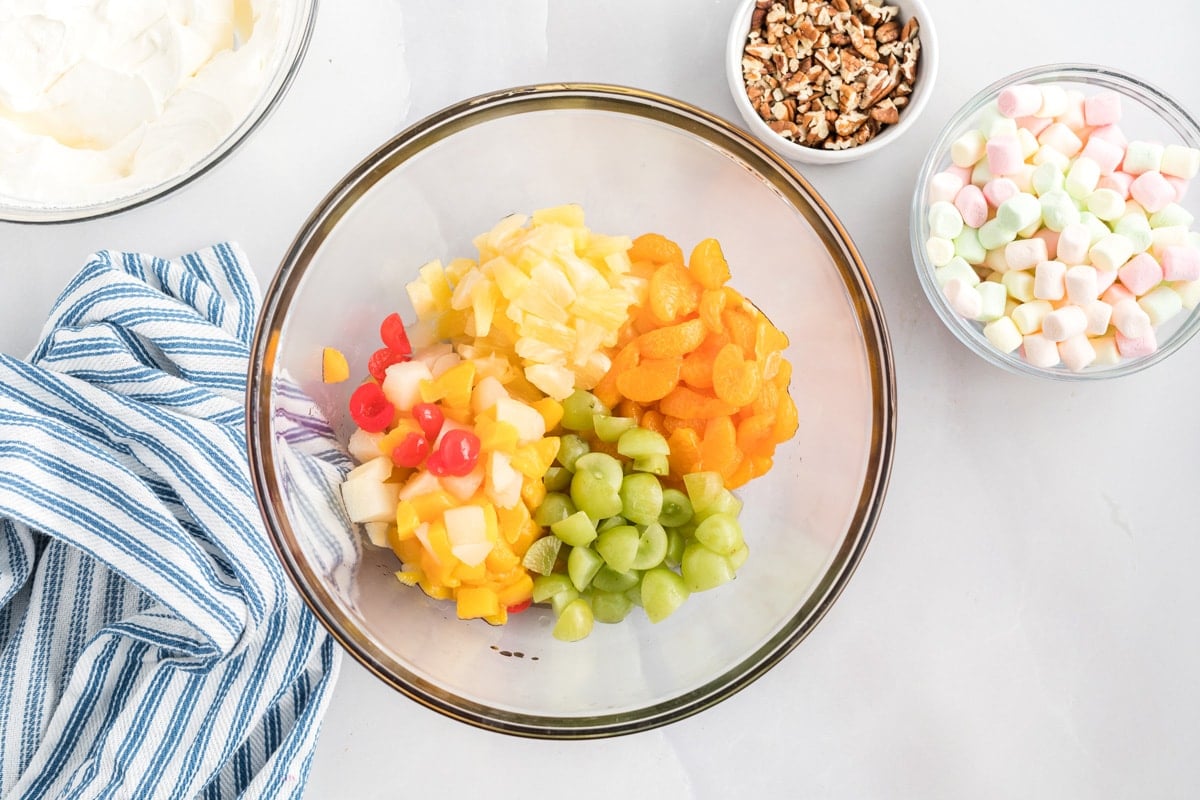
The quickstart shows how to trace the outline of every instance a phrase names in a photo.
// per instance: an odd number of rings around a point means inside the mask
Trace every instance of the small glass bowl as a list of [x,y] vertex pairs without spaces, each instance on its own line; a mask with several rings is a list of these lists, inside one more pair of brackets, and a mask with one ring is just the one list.
[[[329,193],[302,227],[266,294],[250,362],[247,433],[252,475],[268,534],[305,602],[345,649],[388,685],[443,714],[486,729],[538,738],[593,738],[644,730],[681,719],[720,702],[768,671],[813,629],[840,593],[867,545],[885,493],[895,433],[895,393],[890,348],[879,304],[854,245],[824,201],[781,159],[729,124],[683,103],[631,88],[555,83],[513,89],[458,103],[414,125],[371,154]],[[565,644],[552,638],[552,611],[536,606],[498,626],[456,619],[453,602],[436,601],[393,577],[400,564],[390,550],[362,546],[362,532],[347,519],[337,488],[349,463],[342,444],[354,428],[346,404],[356,381],[325,385],[320,369],[322,347],[338,348],[361,375],[385,314],[415,318],[404,287],[429,259],[473,255],[472,238],[506,216],[568,202],[580,203],[593,230],[617,234],[658,231],[690,247],[705,237],[717,237],[732,267],[732,284],[757,304],[791,339],[785,354],[793,366],[792,390],[802,422],[796,437],[777,448],[772,471],[738,490],[746,504],[740,518],[752,553],[736,580],[711,593],[698,594],[658,626],[636,613],[620,625],[600,625],[583,641]]]
[[[983,335],[983,324],[958,315],[936,283],[934,269],[925,249],[929,237],[928,210],[929,182],[934,175],[951,165],[949,145],[975,125],[986,106],[995,101],[1003,89],[1020,84],[1055,84],[1090,95],[1103,90],[1112,90],[1121,96],[1123,113],[1120,127],[1131,140],[1135,139],[1200,148],[1200,125],[1177,101],[1141,79],[1111,68],[1084,64],[1055,64],[1033,67],[1004,77],[979,92],[952,116],[931,147],[919,172],[910,215],[910,244],[920,283],[939,318],[964,345],[989,362],[1014,373],[1055,379],[1082,381],[1117,377],[1138,372],[1166,359],[1200,330],[1200,306],[1180,313],[1156,329],[1158,350],[1145,356],[1124,359],[1116,365],[1090,366],[1075,373],[1062,364],[1048,368],[1032,365],[1021,356],[1019,348],[1011,353],[1002,353]],[[1192,230],[1200,230],[1200,187],[1194,186],[1179,203],[1198,219]]]
[[72,222],[108,216],[140,206],[162,197],[191,182],[214,167],[250,136],[277,106],[287,92],[303,61],[316,20],[318,0],[282,0],[285,40],[274,50],[270,78],[244,118],[211,150],[185,170],[156,183],[102,200],[75,204],[54,204],[31,202],[0,196],[0,221],[27,223],[51,223]]

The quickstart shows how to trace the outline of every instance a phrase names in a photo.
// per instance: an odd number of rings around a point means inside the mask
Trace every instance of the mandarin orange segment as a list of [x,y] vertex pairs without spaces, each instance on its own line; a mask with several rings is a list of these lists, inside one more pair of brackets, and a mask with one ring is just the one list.
[[681,358],[657,359],[646,358],[639,361],[638,365],[617,375],[617,390],[625,397],[639,403],[648,403],[660,400],[665,397],[678,385],[681,367]]
[[798,412],[794,402],[788,393],[783,392],[780,399],[773,430],[773,437],[776,443],[781,443],[790,439],[798,429]]
[[668,439],[668,444],[670,451],[668,458],[671,472],[676,475],[684,475],[697,471],[700,459],[701,434],[692,428],[681,427],[672,432]]
[[775,418],[770,415],[762,414],[755,414],[741,421],[737,426],[737,446],[746,454],[757,452],[764,442],[768,442],[772,437],[775,427]]
[[702,434],[707,421],[702,419],[690,418],[681,418],[670,416],[663,414],[663,425],[668,435],[673,433],[680,428],[688,428],[695,431],[698,434]]
[[686,386],[678,386],[659,402],[659,411],[665,415],[684,418],[710,419],[723,416],[727,417],[737,411],[737,407],[731,405],[710,394],[692,389]]
[[773,457],[770,455],[752,455],[749,460],[751,460],[754,477],[758,477],[767,473],[773,467]]
[[665,418],[660,412],[655,409],[648,409],[642,416],[639,423],[639,427],[653,431],[665,437],[669,434],[665,426]]
[[693,276],[700,285],[707,289],[719,289],[731,278],[728,264],[716,239],[710,238],[702,241],[693,249],[689,261],[688,267]]
[[722,400],[739,408],[750,404],[759,393],[761,382],[756,362],[744,360],[740,346],[731,342],[720,350],[713,362],[713,392]]
[[701,456],[701,466],[703,470],[719,472],[727,481],[744,459],[736,444],[736,429],[728,416],[720,416],[709,420],[700,444]]
[[744,355],[751,356],[755,353],[755,347],[757,332],[756,320],[744,309],[740,307],[730,307],[728,303],[726,308],[722,315],[722,320],[732,342],[736,344],[741,348]]
[[636,366],[640,358],[639,349],[636,342],[631,342],[623,347],[613,359],[609,370],[591,391],[606,407],[613,408],[622,399],[617,386],[617,377],[624,372]]
[[713,384],[713,356],[702,351],[696,351],[684,357],[681,368],[681,379],[690,386],[697,389],[710,389]]
[[661,266],[650,279],[648,305],[655,318],[661,323],[670,323],[687,317],[698,309],[701,289],[684,267],[673,263]]
[[660,234],[654,233],[646,233],[634,239],[631,248],[626,252],[632,262],[647,261],[657,264],[675,264],[681,267],[685,264],[682,250],[675,242]]
[[755,355],[757,359],[761,360],[771,353],[779,352],[787,348],[790,343],[787,336],[777,328],[764,316],[760,316],[756,323]]
[[702,292],[699,308],[700,318],[708,329],[715,334],[724,331],[724,324],[721,315],[726,306],[727,297],[724,291],[711,289],[707,289]]
[[705,323],[699,319],[693,319],[678,324],[661,327],[638,336],[637,342],[641,353],[646,358],[665,358],[682,357],[696,349],[704,342],[707,333]]
[[771,381],[763,383],[761,391],[752,403],[752,407],[755,414],[761,414],[774,415],[778,409],[780,402],[780,389],[775,381]]
[[732,473],[725,481],[726,489],[735,489],[744,485],[755,477],[753,463],[750,458],[743,457],[737,468]]
[[613,406],[613,411],[616,416],[633,419],[639,424],[644,411],[643,407],[636,402],[627,398],[622,398],[618,403]]

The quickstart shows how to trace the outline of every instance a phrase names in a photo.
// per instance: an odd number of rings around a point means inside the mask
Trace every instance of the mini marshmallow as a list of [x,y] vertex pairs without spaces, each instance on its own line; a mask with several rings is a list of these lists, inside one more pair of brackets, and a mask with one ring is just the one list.
[[1102,176],[1098,184],[1098,189],[1109,189],[1117,192],[1124,199],[1129,199],[1129,189],[1134,178],[1126,173],[1120,172],[1115,172],[1111,174]]
[[1018,238],[1025,239],[1032,238],[1038,231],[1042,229],[1040,220],[1033,222],[1028,226],[1022,229],[1017,232]]
[[970,183],[977,186],[981,187],[994,178],[988,166],[986,159],[982,159],[972,168]]
[[1175,191],[1176,197],[1176,202],[1182,202],[1186,196],[1189,185],[1189,181],[1172,175],[1164,175],[1165,178]]
[[1087,258],[1087,252],[1091,245],[1091,232],[1088,227],[1080,222],[1066,225],[1060,233],[1057,248],[1056,259],[1066,264],[1071,265],[1083,264]]
[[982,309],[983,298],[977,288],[959,279],[955,278],[949,281],[943,288],[943,292],[953,310],[959,315],[968,319],[975,319]]
[[1182,226],[1189,229],[1194,221],[1194,216],[1188,211],[1176,202],[1169,204],[1162,209],[1152,214],[1149,219],[1149,223],[1152,228],[1172,226]]
[[1035,193],[1041,196],[1051,191],[1063,189],[1065,178],[1061,170],[1055,165],[1051,163],[1044,163],[1035,167],[1031,180]]
[[1138,305],[1148,316],[1152,325],[1156,327],[1166,322],[1180,312],[1183,308],[1182,297],[1169,286],[1162,285],[1149,292],[1137,300]]
[[1067,126],[1061,123],[1053,123],[1038,136],[1039,143],[1045,147],[1051,148],[1068,159],[1074,157],[1083,148],[1083,143],[1079,136]]
[[1192,281],[1181,281],[1171,284],[1171,287],[1180,295],[1182,303],[1184,309],[1191,310],[1195,309],[1200,303],[1200,280]]
[[1019,192],[1004,203],[997,209],[996,218],[1004,228],[1020,231],[1032,225],[1041,223],[1042,217],[1042,204],[1037,197],[1031,194]]
[[1075,305],[1082,306],[1098,299],[1100,292],[1098,285],[1096,269],[1089,265],[1077,265],[1068,268],[1065,272],[1064,281],[1067,299]]
[[952,202],[959,191],[963,186],[965,182],[961,176],[947,171],[934,174],[930,179],[928,200],[930,204],[941,202]]
[[1091,245],[1094,245],[1105,237],[1111,234],[1111,229],[1102,221],[1089,211],[1081,211],[1080,216],[1080,222],[1088,227],[1091,237]]
[[1032,238],[1010,242],[1005,249],[1005,257],[1010,269],[1025,269],[1036,266],[1040,263],[1048,260],[1048,251],[1044,240]]
[[1133,299],[1124,299],[1113,305],[1111,324],[1124,336],[1136,339],[1152,332],[1152,324],[1148,315]]
[[1121,119],[1121,99],[1119,94],[1110,90],[1105,90],[1087,97],[1084,101],[1084,116],[1086,124],[1091,127],[1096,127],[1114,124]]
[[1116,344],[1116,340],[1114,335],[1107,335],[1097,338],[1091,339],[1090,342],[1095,352],[1096,357],[1092,364],[1099,366],[1112,366],[1120,363],[1121,356]]
[[1034,115],[1043,118],[1051,118],[1060,116],[1068,110],[1069,104],[1067,93],[1063,88],[1052,84],[1041,85],[1041,105]]
[[1152,243],[1152,234],[1150,222],[1143,216],[1139,214],[1127,214],[1116,221],[1113,229],[1114,233],[1126,236],[1133,244],[1135,253],[1144,252],[1149,249]]
[[992,137],[986,142],[987,165],[991,174],[995,176],[1002,176],[1016,171],[1023,161],[1020,144],[1015,134],[1000,134]]
[[977,230],[970,227],[964,227],[960,235],[953,240],[953,255],[957,255],[971,265],[982,265],[985,261],[987,252],[980,243]]
[[1034,166],[1040,166],[1044,164],[1051,164],[1063,172],[1069,169],[1070,165],[1070,158],[1057,149],[1051,146],[1043,144],[1034,155],[1031,159]]
[[1130,187],[1130,196],[1152,214],[1164,208],[1175,200],[1175,190],[1158,171],[1146,171],[1134,180]]
[[1096,270],[1097,280],[1097,291],[1098,295],[1102,295],[1115,283],[1118,278],[1119,274],[1118,270]]
[[1177,245],[1189,245],[1189,233],[1186,227],[1171,225],[1151,229],[1151,252],[1160,258],[1166,247]]
[[1084,108],[1085,97],[1083,93],[1076,90],[1067,90],[1065,94],[1066,98],[1066,108],[1061,114],[1057,115],[1055,121],[1060,122],[1077,131],[1084,129],[1086,127]]
[[1121,171],[1137,176],[1147,172],[1160,170],[1164,149],[1161,144],[1141,141],[1130,141],[1126,148],[1126,152]]
[[994,178],[982,187],[983,194],[989,205],[993,208],[997,208],[1002,204],[1020,191],[1014,182],[1008,178]]
[[964,223],[971,228],[978,228],[986,222],[988,217],[988,204],[982,190],[973,184],[962,187],[955,197],[953,204],[959,212]]
[[1053,123],[1052,119],[1037,117],[1032,115],[1017,118],[1016,120],[1019,130],[1025,130],[1031,133],[1035,137],[1038,135]]
[[1102,188],[1098,188],[1085,198],[1086,209],[1103,221],[1113,221],[1119,219],[1125,212],[1125,198],[1115,190]]
[[1125,150],[1128,144],[1128,140],[1120,127],[1115,124],[1111,124],[1093,128],[1089,134],[1089,140],[1099,138],[1109,142]]
[[931,236],[953,240],[961,232],[963,225],[963,217],[951,202],[940,201],[931,205],[928,211],[928,219]]
[[1113,307],[1123,300],[1128,299],[1136,299],[1132,292],[1119,283],[1115,283],[1101,293],[1101,300]]
[[1048,259],[1053,260],[1057,258],[1057,248],[1059,237],[1059,233],[1047,228],[1042,228],[1034,233],[1031,238],[1041,238],[1046,244]]
[[961,167],[952,163],[942,171],[959,177],[963,185],[969,183],[970,179],[971,171],[970,167]]
[[1043,300],[1061,300],[1065,295],[1065,277],[1066,267],[1062,262],[1056,261],[1044,260],[1037,264],[1034,273],[1035,278],[1034,285],[1034,297]]
[[1024,358],[1032,365],[1043,368],[1049,368],[1060,364],[1060,356],[1057,344],[1039,333],[1024,336],[1022,345]]
[[1169,245],[1163,248],[1161,265],[1164,279],[1168,281],[1193,281],[1200,280],[1200,250],[1190,245]]
[[958,257],[954,257],[945,265],[934,270],[935,280],[939,287],[944,289],[951,280],[957,280],[972,286],[979,283],[979,278],[977,274],[966,261]]
[[998,219],[992,219],[985,223],[978,231],[979,241],[986,249],[991,250],[1005,246],[1016,238],[1017,232],[1002,225]]
[[1019,302],[1010,297],[1005,304],[1005,316],[1010,317],[1015,310],[1020,304]]
[[1011,297],[1022,304],[1035,300],[1034,288],[1035,284],[1034,276],[1027,271],[1021,270],[1011,270],[1003,274],[1002,283]]
[[1017,127],[1015,131],[1019,146],[1022,161],[1024,161],[1036,153],[1040,146],[1035,134],[1024,128]]
[[1018,330],[1024,335],[1035,333],[1041,329],[1042,322],[1049,313],[1054,310],[1052,305],[1046,300],[1035,300],[1020,304],[1010,315]]
[[1017,136],[1018,127],[1014,119],[1002,116],[998,116],[993,119],[984,121],[987,125],[986,130],[981,123],[979,127],[989,140],[1002,135],[1008,135]]
[[1030,84],[1020,84],[1003,89],[997,98],[997,106],[1000,113],[1007,117],[1013,118],[1034,116],[1042,108],[1043,100],[1042,92],[1038,86]]
[[1097,187],[1100,177],[1100,166],[1090,158],[1079,156],[1074,162],[1067,173],[1064,186],[1065,191],[1073,198],[1080,199],[1092,193]]
[[996,272],[1002,273],[1006,273],[1009,269],[1007,262],[1004,255],[1004,247],[1002,246],[986,251],[984,262],[984,266]]
[[1118,270],[1119,281],[1134,295],[1142,295],[1160,283],[1163,279],[1163,270],[1158,261],[1148,254],[1144,253],[1136,254]]
[[1084,333],[1087,326],[1087,316],[1083,309],[1075,305],[1066,305],[1048,313],[1042,322],[1043,334],[1052,341],[1059,342]]
[[1033,193],[1032,180],[1032,175],[1035,168],[1032,164],[1023,164],[1014,172],[1009,177],[1018,188],[1019,192]]
[[1052,190],[1042,195],[1040,199],[1040,206],[1041,216],[1047,228],[1053,231],[1060,232],[1069,225],[1080,222],[1080,212],[1073,202],[1071,197],[1064,190]]
[[1135,251],[1133,245],[1127,237],[1111,233],[1098,240],[1089,250],[1089,256],[1091,263],[1099,269],[1107,270],[1118,269],[1128,261]]
[[939,237],[930,237],[926,242],[925,247],[927,256],[934,267],[941,267],[948,263],[956,254],[956,248],[953,241]]
[[1064,341],[1060,341],[1058,345],[1059,354],[1063,364],[1072,372],[1080,372],[1094,362],[1097,354],[1086,334],[1079,334]]
[[1088,141],[1079,157],[1086,157],[1093,161],[1099,166],[1101,175],[1107,176],[1118,170],[1124,158],[1124,150],[1114,144],[1103,139],[1097,139],[1093,137],[1089,137]]
[[1122,358],[1136,358],[1150,355],[1157,350],[1157,341],[1152,329],[1138,337],[1132,337],[1125,335],[1118,331],[1115,336],[1116,346]]
[[1000,318],[1004,315],[1007,297],[1007,291],[1004,284],[988,280],[980,283],[976,288],[981,298],[981,306],[979,311],[974,317],[977,321],[990,322]]
[[990,343],[1003,353],[1010,353],[1021,346],[1023,337],[1009,316],[1002,316],[986,324],[983,329],[983,333]]
[[953,142],[951,146],[951,160],[957,166],[965,168],[971,168],[983,157],[986,151],[986,139],[981,131],[972,130],[965,133]]
[[1112,306],[1105,302],[1096,300],[1083,307],[1087,320],[1087,325],[1085,331],[1086,335],[1097,336],[1105,334],[1111,321],[1112,311]]
[[1171,144],[1164,148],[1159,170],[1165,175],[1179,178],[1185,180],[1190,180],[1200,172],[1200,149]]

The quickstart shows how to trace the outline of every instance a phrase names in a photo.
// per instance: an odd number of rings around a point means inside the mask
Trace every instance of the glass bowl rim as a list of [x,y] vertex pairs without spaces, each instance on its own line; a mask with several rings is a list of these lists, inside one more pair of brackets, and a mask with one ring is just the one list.
[[249,112],[224,139],[186,170],[174,176],[132,193],[103,201],[74,206],[51,207],[33,206],[26,207],[5,205],[0,197],[0,222],[28,225],[54,225],[93,220],[111,216],[143,206],[168,196],[190,184],[223,162],[233,153],[272,115],[288,92],[305,59],[315,26],[319,0],[299,0],[297,14],[280,65]]
[[[246,395],[247,444],[252,484],[268,535],[291,581],[313,614],[347,652],[376,677],[416,702],[449,717],[494,732],[541,739],[591,739],[645,731],[688,717],[725,699],[756,680],[799,644],[824,616],[858,566],[878,520],[890,475],[895,441],[896,393],[892,352],[881,306],[857,248],[823,199],[781,157],[728,122],[681,101],[635,88],[593,83],[552,83],[517,87],[474,97],[438,111],[399,133],[361,161],[322,200],[299,231],[265,293],[251,348]],[[562,109],[619,112],[663,123],[736,155],[766,179],[809,220],[839,270],[861,329],[873,398],[869,455],[857,506],[845,539],[802,609],[757,649],[701,686],[633,711],[573,717],[532,714],[499,709],[462,698],[413,674],[389,656],[338,607],[314,571],[305,563],[281,501],[271,426],[276,347],[288,306],[323,239],[362,195],[387,174],[428,147],[478,123],[522,113]]]
[[1122,377],[1139,372],[1163,361],[1187,343],[1200,329],[1200,309],[1195,310],[1156,352],[1102,370],[1075,372],[1065,369],[1036,367],[1013,353],[1003,353],[996,349],[971,322],[960,317],[952,310],[934,281],[932,266],[925,251],[923,232],[927,227],[925,214],[928,186],[937,166],[946,160],[952,136],[1004,88],[1023,82],[1043,83],[1057,81],[1085,83],[1117,91],[1142,103],[1192,147],[1200,147],[1200,123],[1171,95],[1141,78],[1119,69],[1081,62],[1063,62],[1029,67],[1001,77],[973,95],[954,111],[929,148],[918,172],[909,216],[910,246],[919,281],[927,300],[943,323],[962,344],[989,363],[1010,373],[1066,381],[1092,381]]

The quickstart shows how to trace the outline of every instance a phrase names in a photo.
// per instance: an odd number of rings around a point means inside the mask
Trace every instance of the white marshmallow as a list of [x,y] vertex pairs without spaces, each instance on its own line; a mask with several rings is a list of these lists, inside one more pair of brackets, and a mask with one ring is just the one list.
[[1042,144],[1032,158],[1032,163],[1035,167],[1050,163],[1060,171],[1065,173],[1069,168],[1070,164],[1070,158],[1054,147],[1046,144]]
[[1060,261],[1043,260],[1036,265],[1035,273],[1034,292],[1035,298],[1042,300],[1062,300],[1065,293],[1065,279],[1066,266]]
[[1054,123],[1044,130],[1038,137],[1039,143],[1056,151],[1068,159],[1075,157],[1083,146],[1083,142],[1076,133],[1067,126],[1061,123]]
[[1096,353],[1086,334],[1079,334],[1060,342],[1058,346],[1059,354],[1063,364],[1073,372],[1081,372],[1096,359]]
[[1010,242],[1005,249],[1005,258],[1010,269],[1026,269],[1035,266],[1048,259],[1047,245],[1044,239],[1038,238],[1031,238]]
[[1041,146],[1032,132],[1024,128],[1017,128],[1016,133],[1022,158],[1027,161]]
[[952,172],[944,171],[931,176],[928,192],[928,200],[931,205],[938,202],[952,202],[964,185],[963,178]]
[[1137,300],[1138,305],[1148,316],[1153,326],[1159,326],[1178,314],[1183,309],[1183,302],[1181,296],[1168,285],[1160,285]]
[[1080,212],[1068,194],[1062,190],[1052,190],[1042,194],[1040,201],[1041,217],[1045,223],[1046,227],[1055,232],[1061,232],[1066,226],[1079,222]]
[[1035,333],[1041,329],[1043,319],[1053,310],[1053,306],[1046,300],[1035,300],[1030,302],[1020,304],[1010,315],[1018,330],[1024,335]]
[[1170,284],[1171,288],[1180,296],[1183,308],[1190,311],[1200,305],[1200,280],[1193,281],[1176,281]]
[[1163,174],[1187,180],[1191,180],[1200,170],[1200,149],[1171,144],[1164,147],[1159,169]]
[[1021,346],[1023,337],[1009,316],[1002,316],[986,324],[983,329],[983,334],[994,347],[1005,353],[1011,353]]
[[929,238],[926,242],[926,253],[932,264],[936,267],[941,267],[948,263],[952,257],[956,254],[955,244],[951,240],[935,236]]
[[1067,298],[1070,303],[1081,306],[1096,300],[1099,296],[1100,292],[1098,287],[1097,270],[1089,265],[1070,266],[1066,271],[1064,280]]
[[1147,313],[1138,305],[1137,301],[1131,298],[1126,298],[1116,303],[1113,307],[1111,323],[1124,336],[1133,339],[1137,339],[1150,333],[1153,329],[1153,325]]
[[951,144],[951,160],[957,166],[964,168],[972,167],[983,158],[986,153],[986,138],[980,130],[971,130],[962,135]]
[[1111,320],[1112,312],[1112,306],[1099,300],[1087,304],[1084,308],[1087,319],[1086,334],[1093,336],[1099,336],[1106,333]]
[[1180,246],[1188,244],[1188,229],[1183,226],[1170,225],[1151,229],[1151,249],[1157,258],[1161,259],[1162,251],[1169,246]]
[[1063,188],[1065,177],[1061,169],[1055,164],[1047,162],[1036,166],[1031,179],[1035,193],[1041,196],[1051,191]]
[[984,122],[987,126],[986,131],[981,124],[980,130],[990,139],[1000,135],[1009,135],[1016,136],[1019,129],[1014,119],[1000,115],[995,116],[997,117],[989,118],[985,117]]
[[962,231],[964,222],[961,214],[951,202],[940,201],[931,205],[928,212],[928,220],[931,236],[952,240]]
[[1090,248],[1089,255],[1092,264],[1103,270],[1113,270],[1118,269],[1126,263],[1136,250],[1128,237],[1114,233],[1103,237]]
[[1066,305],[1053,311],[1046,315],[1042,322],[1042,330],[1046,338],[1056,342],[1060,342],[1084,333],[1087,326],[1087,316],[1083,309],[1074,305]]
[[1012,270],[1004,273],[1001,281],[1010,296],[1017,301],[1022,303],[1031,301],[1035,299],[1034,289],[1035,281],[1034,276],[1025,270]]
[[1060,363],[1060,356],[1057,344],[1039,333],[1027,335],[1023,338],[1023,353],[1027,361],[1034,366],[1045,368],[1054,367]]
[[943,292],[953,310],[961,316],[972,320],[977,318],[982,309],[983,302],[982,295],[976,287],[956,278],[949,281],[943,288]]
[[1057,249],[1056,259],[1068,265],[1075,265],[1084,263],[1087,258],[1087,252],[1091,244],[1091,232],[1087,226],[1080,222],[1066,225],[1060,233]]
[[1041,85],[1042,101],[1039,110],[1033,115],[1042,118],[1050,118],[1059,116],[1065,113],[1069,107],[1068,97],[1064,88],[1051,84]]
[[1122,359],[1116,343],[1115,335],[1107,335],[1090,340],[1096,356],[1092,364],[1099,366],[1111,366],[1119,364]]
[[958,257],[954,257],[946,264],[934,270],[935,280],[940,288],[944,288],[952,280],[958,280],[973,286],[979,283],[979,278],[977,274],[966,261]]
[[989,167],[988,162],[986,158],[981,160],[972,168],[971,179],[971,183],[981,188],[995,177]]
[[1087,210],[1103,221],[1111,221],[1119,219],[1125,212],[1125,199],[1114,189],[1102,188],[1090,193],[1085,199]]
[[987,251],[983,265],[996,272],[1005,273],[1010,269],[1004,256],[1004,250],[1002,246],[997,248]]
[[1081,211],[1080,216],[1080,222],[1084,224],[1088,227],[1091,234],[1091,244],[1093,245],[1112,232],[1108,225],[1107,225],[1093,214],[1087,211]]

